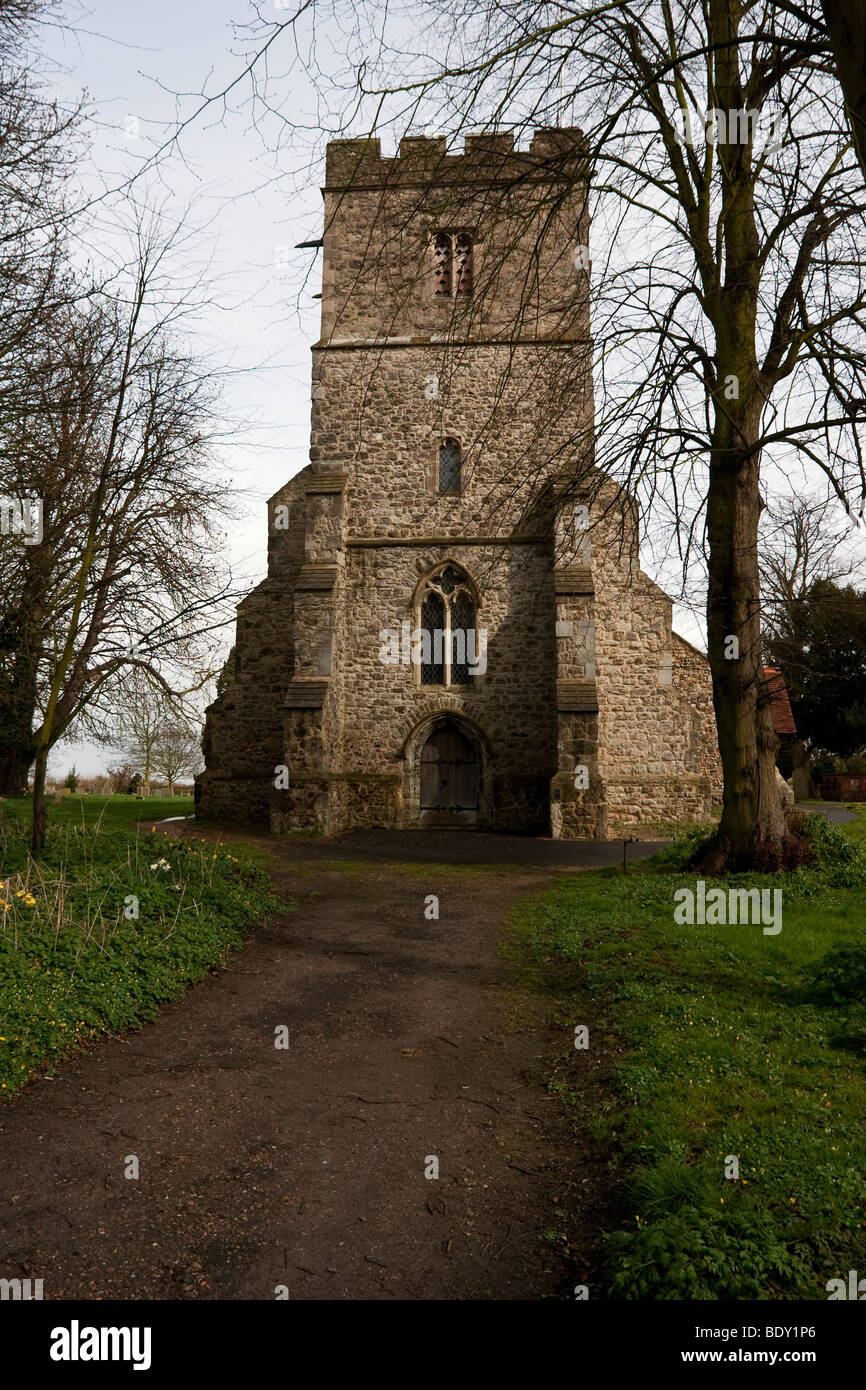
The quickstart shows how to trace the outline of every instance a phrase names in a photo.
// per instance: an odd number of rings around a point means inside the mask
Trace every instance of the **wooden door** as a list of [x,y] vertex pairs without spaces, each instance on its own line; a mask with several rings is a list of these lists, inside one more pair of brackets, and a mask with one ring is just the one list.
[[421,804],[422,820],[428,824],[447,824],[476,823],[480,781],[477,755],[470,741],[455,728],[447,726],[435,731],[426,742],[421,754]]

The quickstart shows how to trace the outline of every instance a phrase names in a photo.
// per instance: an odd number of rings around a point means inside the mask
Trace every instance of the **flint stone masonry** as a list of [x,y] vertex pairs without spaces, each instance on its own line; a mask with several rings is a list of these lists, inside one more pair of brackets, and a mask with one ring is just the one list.
[[[579,130],[537,131],[529,151],[516,151],[509,135],[469,137],[462,153],[448,152],[443,139],[405,138],[397,158],[382,158],[377,141],[337,141],[329,145],[324,203],[321,338],[313,347],[310,463],[268,502],[268,577],[238,606],[236,680],[207,710],[204,770],[195,787],[199,816],[269,825],[274,832],[453,824],[566,837],[608,837],[615,826],[705,818],[721,791],[707,658],[671,630],[672,601],[639,569],[635,505],[593,468],[589,278],[574,250],[589,239]],[[424,684],[418,663],[404,658],[403,634],[417,632],[426,582],[447,564],[457,571],[475,602],[475,631],[486,635],[486,650],[469,684]],[[432,240],[442,228],[472,236],[472,295],[436,297]],[[460,492],[438,492],[438,451],[444,439],[457,440],[461,455]],[[400,635],[400,660],[382,659],[388,632]],[[586,507],[587,527],[575,523],[575,503]],[[281,766],[289,768],[289,787],[275,786]]]

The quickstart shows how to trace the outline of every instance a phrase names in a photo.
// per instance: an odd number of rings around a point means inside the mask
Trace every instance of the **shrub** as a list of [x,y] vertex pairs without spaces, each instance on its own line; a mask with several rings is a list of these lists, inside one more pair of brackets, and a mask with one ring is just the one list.
[[697,855],[699,850],[715,831],[716,827],[712,825],[699,824],[690,829],[671,844],[654,854],[652,863],[667,872],[686,868]]
[[805,832],[813,848],[823,880],[834,887],[852,887],[860,883],[866,883],[866,853],[862,845],[844,834],[840,827],[833,824],[820,814],[811,814],[806,819]]
[[866,756],[862,753],[855,753],[846,757],[831,755],[826,755],[814,760],[812,766],[812,775],[819,779],[823,776],[859,776],[866,775]]
[[603,1268],[608,1297],[617,1299],[640,1300],[684,1300],[763,1299],[774,1293],[803,1298],[816,1298],[818,1291],[812,1267],[814,1254],[796,1231],[784,1232],[778,1220],[748,1209],[739,1212],[715,1213],[703,1206],[674,1213],[634,1231],[615,1232],[607,1237],[608,1252]]
[[866,1003],[866,946],[852,943],[840,943],[833,946],[813,965],[805,996],[813,1002],[828,1005],[857,1001]]
[[630,1208],[649,1220],[676,1213],[689,1206],[701,1205],[709,1199],[709,1188],[704,1175],[699,1169],[684,1164],[674,1159],[662,1159],[655,1167],[642,1170],[635,1175],[627,1185],[627,1192]]

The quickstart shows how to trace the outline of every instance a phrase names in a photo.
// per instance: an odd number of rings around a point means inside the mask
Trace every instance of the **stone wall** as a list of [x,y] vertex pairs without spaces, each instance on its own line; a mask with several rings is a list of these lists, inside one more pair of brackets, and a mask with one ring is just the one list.
[[269,553],[268,577],[242,601],[237,610],[235,681],[207,708],[203,742],[206,769],[196,780],[196,810],[202,818],[270,824],[275,768],[284,760],[283,703],[295,666],[295,585],[303,564],[306,517],[305,489],[310,470],[306,468],[269,499],[268,549]]
[[[328,147],[324,204],[322,342],[356,345],[362,339],[448,335],[454,343],[510,336],[525,338],[589,337],[588,275],[575,269],[575,246],[588,243],[588,221],[581,170],[583,149],[579,130],[538,131],[529,151],[515,151],[512,135],[466,137],[464,152],[450,155],[441,137],[402,140],[398,158],[382,158],[378,139],[334,141]],[[468,299],[437,298],[434,291],[432,233],[442,228],[467,230],[474,236],[474,294]]]
[[[349,538],[342,580],[337,648],[341,654],[334,675],[334,697],[338,711],[327,753],[328,769],[340,778],[327,828],[333,830],[367,822],[369,803],[383,824],[417,824],[419,806],[413,805],[409,783],[415,772],[406,751],[414,730],[444,711],[458,716],[482,735],[489,761],[485,786],[484,822],[493,828],[548,828],[548,781],[555,767],[555,726],[553,714],[553,636],[549,619],[552,602],[550,561],[543,545],[528,543],[494,547],[461,543],[399,545]],[[403,622],[418,626],[414,601],[421,579],[447,561],[460,566],[478,587],[477,627],[486,631],[486,671],[475,676],[472,688],[437,689],[420,684],[417,664],[382,664],[382,630],[402,631]],[[366,784],[375,779],[362,793],[346,783]]]
[[[704,657],[671,631],[672,602],[639,568],[635,509],[607,483],[599,484],[587,505],[588,525],[557,572],[557,624],[560,767],[552,789],[554,835],[607,837],[618,826],[662,820],[706,820],[720,789],[720,772],[714,730],[709,667]],[[583,790],[574,785],[576,768],[586,767],[590,784]]]

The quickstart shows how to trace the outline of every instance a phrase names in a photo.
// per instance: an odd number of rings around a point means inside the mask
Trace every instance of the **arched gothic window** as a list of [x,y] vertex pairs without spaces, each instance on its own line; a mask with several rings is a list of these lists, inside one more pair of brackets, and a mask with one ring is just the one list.
[[433,239],[434,267],[434,292],[436,297],[445,298],[466,297],[471,296],[473,288],[473,238],[469,232],[441,231]]
[[475,676],[483,667],[482,644],[477,627],[477,604],[473,588],[467,576],[455,565],[444,566],[428,578],[421,596],[419,607],[420,651],[420,683],[424,685],[471,686]]
[[457,495],[461,490],[461,471],[462,461],[460,444],[456,439],[447,438],[440,444],[438,462],[438,490],[440,494]]
[[428,588],[421,605],[419,626],[426,639],[422,637],[421,683],[425,685],[445,685],[444,637],[446,626],[446,609],[444,597],[435,588]]

